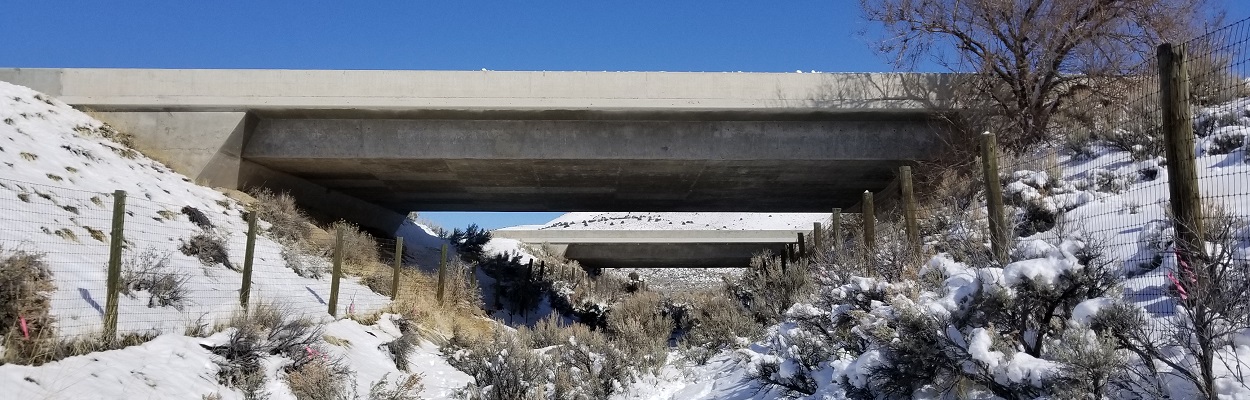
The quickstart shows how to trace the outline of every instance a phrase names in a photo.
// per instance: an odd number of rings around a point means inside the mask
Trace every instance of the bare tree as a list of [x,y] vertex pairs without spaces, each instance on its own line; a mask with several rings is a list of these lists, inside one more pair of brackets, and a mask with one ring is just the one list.
[[1001,131],[999,139],[1016,149],[1044,140],[1053,115],[1066,99],[1083,92],[1101,90],[1099,83],[1140,72],[1158,43],[1185,38],[1223,19],[1212,3],[1219,0],[859,0],[868,20],[884,24],[884,40],[877,43],[877,51],[894,56],[895,67],[907,68],[926,57],[955,72],[975,72],[978,79],[970,87],[969,99],[984,99],[988,104],[971,104],[975,108],[987,107],[997,117],[972,129],[994,128]]

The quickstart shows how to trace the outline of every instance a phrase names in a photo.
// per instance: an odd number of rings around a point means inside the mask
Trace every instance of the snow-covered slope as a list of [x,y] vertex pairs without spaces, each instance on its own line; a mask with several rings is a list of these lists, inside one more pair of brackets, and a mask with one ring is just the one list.
[[[201,345],[216,345],[225,333],[206,338],[182,336],[191,327],[211,328],[237,311],[247,227],[240,204],[215,190],[204,187],[112,139],[123,138],[93,118],[61,102],[21,86],[0,81],[0,203],[0,246],[5,250],[41,254],[52,273],[51,313],[59,334],[67,338],[99,334],[103,326],[108,246],[115,189],[127,192],[123,264],[132,266],[164,263],[166,270],[183,280],[184,300],[163,306],[150,300],[150,293],[142,290],[120,296],[118,325],[120,333],[161,334],[152,341],[137,346],[69,358],[37,367],[0,365],[0,385],[6,398],[193,398],[216,393],[229,400],[242,394],[218,383],[213,355]],[[331,280],[303,278],[286,265],[283,246],[263,235],[257,237],[251,303],[272,302],[294,313],[327,323],[326,332],[349,344],[327,346],[330,354],[344,357],[364,392],[386,373],[392,382],[401,375],[381,344],[401,335],[385,314],[374,326],[363,326],[353,320],[333,320],[326,312]],[[454,388],[462,387],[469,377],[447,365],[428,341],[409,356],[411,370],[425,375],[425,398],[446,398]],[[343,277],[338,304],[338,316],[372,314],[390,301],[359,283],[357,278]],[[228,256],[228,262],[203,262],[179,249],[193,237],[205,234],[223,239]],[[412,247],[437,248],[441,242],[410,221],[399,232]],[[212,227],[197,226],[183,211],[186,206],[205,215]],[[290,398],[289,391],[275,390],[272,398]],[[305,261],[325,265],[329,260],[315,256]],[[269,384],[281,386],[273,371]]]

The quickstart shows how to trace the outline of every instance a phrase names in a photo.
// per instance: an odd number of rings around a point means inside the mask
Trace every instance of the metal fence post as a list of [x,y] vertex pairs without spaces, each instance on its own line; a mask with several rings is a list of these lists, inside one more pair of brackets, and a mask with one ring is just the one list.
[[118,317],[118,304],[120,289],[121,261],[121,253],[124,243],[123,239],[126,197],[126,192],[122,190],[116,190],[113,195],[114,197],[109,258],[107,269],[106,300],[104,320],[103,337],[104,341],[109,342],[116,340]]

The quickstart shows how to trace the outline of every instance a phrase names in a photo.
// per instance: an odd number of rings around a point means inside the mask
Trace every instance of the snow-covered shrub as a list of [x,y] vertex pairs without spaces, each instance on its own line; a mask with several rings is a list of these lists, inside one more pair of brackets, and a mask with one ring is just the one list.
[[1228,127],[1219,129],[1209,137],[1202,139],[1199,145],[1205,155],[1220,155],[1229,154],[1239,149],[1244,145],[1250,129],[1242,126]]
[[140,292],[148,292],[148,308],[172,306],[180,311],[187,296],[186,289],[186,282],[191,278],[187,275],[178,273],[169,263],[169,255],[160,253],[151,247],[137,254],[132,254],[123,260],[120,292],[132,298],[136,298]]
[[653,292],[639,292],[614,305],[608,313],[606,324],[607,331],[616,344],[627,352],[630,359],[634,360],[634,365],[643,368],[653,368],[661,366],[665,362],[668,341],[673,332],[674,326],[672,319],[665,315],[661,296]]
[[1096,333],[1084,326],[1070,327],[1050,348],[1048,357],[1059,364],[1059,370],[1055,380],[1055,392],[1058,398],[1078,399],[1102,399],[1110,393],[1122,393],[1126,384],[1131,381],[1128,370],[1128,363],[1126,355],[1118,349],[1116,341],[1109,335]]
[[727,288],[752,314],[760,323],[771,324],[779,322],[783,319],[784,312],[809,293],[812,287],[812,280],[803,262],[793,263],[786,268],[782,268],[782,261],[767,250],[752,257],[749,270],[740,277],[727,281]]
[[608,399],[612,394],[622,392],[634,380],[640,370],[648,365],[651,361],[632,359],[627,352],[600,332],[592,331],[581,323],[566,327],[570,337],[558,347],[549,349],[544,353],[550,356],[553,373],[551,397],[557,399],[578,398],[599,399]]
[[9,251],[0,246],[0,336],[4,350],[0,357],[0,363],[39,364],[57,359],[56,348],[59,344],[52,318],[49,314],[51,304],[46,292],[54,290],[52,274],[43,259],[43,254],[26,252],[21,250]]
[[460,391],[463,398],[476,399],[507,400],[527,398],[545,385],[548,379],[548,365],[542,356],[526,346],[524,340],[514,333],[497,330],[492,337],[478,339],[462,338],[454,341],[442,350],[449,355],[448,361],[452,366],[474,377],[474,381]]
[[214,360],[218,367],[218,381],[227,386],[243,390],[245,394],[261,395],[265,384],[261,362],[262,358],[273,355],[284,356],[290,360],[289,369],[296,370],[311,362],[321,359],[317,344],[321,337],[323,327],[306,319],[292,317],[287,309],[271,303],[259,302],[251,305],[250,312],[242,311],[232,316],[227,326],[232,330],[226,342],[215,346],[205,346],[218,358]]
[[1142,161],[1162,157],[1164,147],[1162,123],[1158,113],[1159,105],[1156,101],[1144,101],[1127,107],[1117,120],[1117,127],[1103,131],[1098,137],[1114,148],[1130,153],[1131,158],[1135,161]]
[[[1166,287],[1170,298],[1165,300],[1167,318],[1152,318],[1137,304],[1116,304],[1101,309],[1092,320],[1092,328],[1113,336],[1121,346],[1137,357],[1138,362],[1131,364],[1136,374],[1153,378],[1157,386],[1168,386],[1173,396],[1188,397],[1209,397],[1230,390],[1250,378],[1245,371],[1250,367],[1236,350],[1246,343],[1246,332],[1250,331],[1250,263],[1247,259],[1244,241],[1237,232],[1245,230],[1246,222],[1209,203],[1205,208],[1204,230],[1207,253],[1178,257],[1175,243],[1164,257],[1161,268],[1166,271]],[[1185,382],[1181,384],[1160,384],[1174,381]]]
[[286,193],[275,194],[267,188],[262,188],[249,191],[250,195],[256,199],[254,212],[258,212],[258,218],[270,224],[268,232],[272,237],[289,243],[306,241],[311,238],[314,226],[309,218],[302,210],[298,208],[293,197]]
[[221,264],[231,269],[236,268],[231,264],[223,236],[209,232],[201,232],[182,242],[179,250],[185,255],[195,257],[203,264],[209,266]]
[[1115,265],[1107,260],[1098,242],[1077,238],[1063,238],[1055,242],[1036,240],[1023,241],[1013,254],[1014,261],[1002,268],[972,268],[939,254],[922,269],[922,276],[936,274],[941,285],[912,296],[905,287],[861,281],[843,287],[844,295],[832,296],[835,340],[851,353],[841,381],[847,396],[863,398],[881,397],[909,397],[925,391],[946,392],[957,386],[970,387],[1005,398],[1032,398],[1049,394],[1063,381],[1062,366],[1048,346],[1066,334],[1067,322],[1080,302],[1107,295],[1119,280]]

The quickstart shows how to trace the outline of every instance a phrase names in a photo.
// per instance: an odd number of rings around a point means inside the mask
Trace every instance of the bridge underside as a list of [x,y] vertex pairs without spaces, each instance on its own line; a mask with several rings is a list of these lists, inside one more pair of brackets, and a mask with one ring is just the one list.
[[770,250],[774,254],[780,254],[784,249],[784,244],[780,243],[583,243],[569,245],[565,253],[566,258],[578,261],[581,265],[592,268],[742,268],[747,267],[752,256],[764,250]]
[[938,141],[934,122],[905,115],[893,120],[871,119],[850,120],[835,115],[782,119],[775,115],[769,120],[644,120],[613,115],[613,119],[546,120],[542,119],[476,119],[303,119],[267,118],[262,114],[242,154],[246,159],[394,210],[505,211],[732,211],[777,212],[821,211],[855,204],[864,190],[879,191],[893,179],[898,166],[930,156]]

